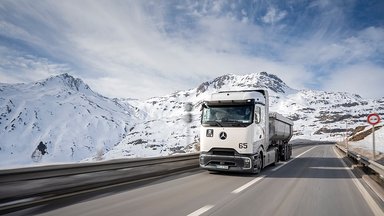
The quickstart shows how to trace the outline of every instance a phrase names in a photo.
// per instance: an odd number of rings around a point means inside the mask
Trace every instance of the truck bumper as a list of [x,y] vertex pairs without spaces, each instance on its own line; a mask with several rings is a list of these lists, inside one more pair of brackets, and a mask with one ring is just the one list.
[[240,172],[247,172],[251,173],[254,172],[253,165],[253,161],[252,156],[237,155],[235,156],[218,155],[214,155],[207,153],[201,153],[199,159],[200,167],[204,169],[215,171],[219,171]]

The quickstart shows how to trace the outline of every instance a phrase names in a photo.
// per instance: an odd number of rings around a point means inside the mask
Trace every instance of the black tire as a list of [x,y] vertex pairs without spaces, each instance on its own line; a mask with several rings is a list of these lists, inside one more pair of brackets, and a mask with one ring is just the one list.
[[272,164],[272,166],[276,166],[277,162],[278,164],[279,158],[279,153],[277,149],[276,148],[275,155],[275,160]]
[[292,145],[291,145],[287,143],[285,143],[286,154],[287,156],[286,155],[286,160],[289,160],[291,158],[292,154]]
[[261,158],[261,167],[260,172],[264,167],[264,156],[262,152],[260,152]]
[[289,153],[289,149],[288,145],[285,145],[284,157],[284,161],[285,161],[289,160],[290,156]]
[[261,151],[260,153],[255,161],[256,166],[254,166],[253,171],[254,174],[256,174],[260,173],[263,167],[263,158],[262,160],[263,155]]

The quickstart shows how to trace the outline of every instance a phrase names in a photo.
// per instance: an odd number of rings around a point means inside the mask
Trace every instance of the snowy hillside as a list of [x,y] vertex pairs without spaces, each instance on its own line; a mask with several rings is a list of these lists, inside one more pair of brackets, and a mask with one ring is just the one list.
[[[205,82],[196,88],[185,91],[181,91],[162,97],[152,98],[146,101],[130,100],[125,101],[126,103],[136,107],[140,110],[147,114],[147,118],[133,127],[124,140],[112,150],[106,153],[105,158],[109,159],[123,157],[143,157],[159,155],[168,155],[175,152],[192,152],[196,151],[199,138],[200,110],[201,102],[212,93],[219,91],[244,89],[267,88],[271,91],[273,97],[280,94],[285,95],[289,93],[296,93],[297,91],[290,88],[281,80],[277,76],[263,72],[241,76],[235,75],[225,75],[208,82]],[[193,103],[194,108],[192,112],[193,116],[193,121],[189,126],[185,123],[184,118],[185,114],[184,107],[187,102]],[[190,135],[188,137],[188,130]]]
[[366,124],[366,118],[369,113],[376,112],[384,116],[384,99],[380,100],[372,100],[364,99],[359,96],[341,92],[335,93],[319,91],[304,90],[294,94],[283,97],[273,103],[271,109],[288,116],[295,121],[295,133],[297,137],[318,139],[320,138],[335,139],[339,136],[343,135],[347,127],[347,133],[351,133],[355,127]]
[[[144,101],[129,99],[112,99],[104,97],[92,91],[85,83],[67,74],[56,76],[35,83],[10,85],[6,84],[0,84],[0,155],[2,159],[1,166],[33,163],[33,159],[41,163],[48,162],[73,162],[126,157],[147,157],[194,151],[198,150],[200,114],[200,108],[202,101],[212,93],[218,91],[263,88],[268,89],[271,97],[270,106],[271,111],[277,111],[291,118],[295,122],[293,139],[334,140],[340,140],[346,131],[352,132],[355,127],[361,125],[366,125],[366,117],[369,113],[374,112],[384,115],[384,98],[380,100],[369,100],[353,94],[306,90],[295,90],[286,85],[281,79],[276,76],[265,72],[243,75],[225,75],[212,80],[205,82],[193,89],[177,92],[161,97],[152,98]],[[184,107],[187,102],[193,103],[193,122],[188,125],[184,120],[185,113]],[[47,154],[30,156],[34,153],[46,153]]]
[[[384,116],[384,100],[372,100],[364,99],[357,95],[350,94],[308,90],[296,90],[289,87],[277,76],[263,72],[241,76],[237,75],[225,75],[204,83],[196,88],[185,91],[180,91],[163,97],[153,98],[146,101],[125,101],[147,114],[147,118],[133,127],[125,139],[105,155],[106,159],[124,157],[143,157],[155,155],[166,155],[172,152],[182,152],[195,151],[196,147],[186,144],[199,141],[200,106],[202,101],[210,94],[217,91],[265,88],[269,90],[271,101],[271,111],[277,111],[291,118],[294,122],[294,139],[333,140],[341,140],[346,131],[351,133],[356,126],[366,124],[366,115],[374,111]],[[189,126],[183,121],[184,111],[184,104],[191,101],[194,105],[193,121]],[[188,128],[191,135],[187,139]]]
[[[350,148],[362,148],[362,149],[371,151],[373,148],[373,143],[372,126],[370,125],[365,127],[361,127],[360,131],[353,135],[348,138],[349,142],[348,143]],[[375,126],[375,149],[376,151],[384,153],[384,125],[383,123],[379,123],[379,124]]]
[[139,114],[134,108],[126,104],[119,103],[119,101],[106,98],[94,92],[82,81],[66,74],[57,76],[31,84],[18,84],[14,85],[0,84],[0,137],[1,143],[0,148],[1,166],[7,165],[28,164],[32,162],[31,156],[41,141],[48,153],[39,158],[34,159],[43,162],[64,162],[79,161],[87,157],[92,157],[107,151],[123,139],[131,124],[135,122]]

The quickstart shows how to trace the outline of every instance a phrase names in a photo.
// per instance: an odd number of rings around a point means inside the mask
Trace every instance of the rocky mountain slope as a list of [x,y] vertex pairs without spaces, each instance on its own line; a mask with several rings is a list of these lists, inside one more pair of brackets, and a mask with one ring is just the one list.
[[[161,97],[152,98],[144,101],[129,99],[109,99],[94,92],[80,80],[65,74],[34,83],[12,85],[0,84],[0,139],[4,142],[0,146],[0,156],[6,159],[10,164],[19,163],[30,163],[32,154],[42,141],[47,148],[47,154],[41,156],[41,162],[61,162],[129,157],[145,157],[172,154],[176,152],[196,151],[199,138],[198,132],[200,117],[200,107],[203,100],[212,93],[217,91],[263,88],[268,89],[271,97],[270,106],[271,111],[277,111],[291,118],[295,122],[293,139],[328,139],[336,140],[341,139],[346,131],[350,132],[357,126],[366,124],[366,115],[374,111],[384,116],[384,98],[380,100],[365,99],[353,94],[306,90],[295,90],[286,85],[281,79],[276,76],[265,72],[243,75],[225,75],[204,83],[193,89],[177,92]],[[193,121],[188,125],[184,120],[184,105],[189,102],[193,104]]]
[[28,164],[32,162],[31,156],[41,142],[40,148],[46,149],[46,154],[33,159],[42,162],[62,162],[79,161],[87,157],[99,155],[111,149],[124,138],[131,125],[135,123],[140,117],[140,112],[128,104],[104,97],[94,92],[82,81],[67,74],[64,74],[33,83],[9,85],[10,84],[0,84],[0,138],[1,142],[0,149],[1,165]]

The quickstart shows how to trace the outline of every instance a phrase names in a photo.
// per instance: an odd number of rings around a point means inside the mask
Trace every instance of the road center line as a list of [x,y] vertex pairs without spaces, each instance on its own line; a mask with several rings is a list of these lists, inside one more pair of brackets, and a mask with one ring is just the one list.
[[357,188],[364,198],[364,199],[370,207],[374,214],[375,215],[384,215],[384,213],[368,192],[354,174],[351,170],[351,168],[347,166],[348,165],[344,162],[339,154],[335,149],[335,147],[333,147],[333,149],[335,153],[345,167],[348,167],[347,171],[353,182]]
[[202,214],[210,209],[214,207],[214,205],[207,205],[187,215],[188,216],[198,216]]
[[308,152],[313,149],[317,147],[318,146],[315,146],[311,148],[298,155],[290,160],[286,162],[285,162],[281,165],[271,170],[273,172],[279,169],[288,164],[297,158]]

